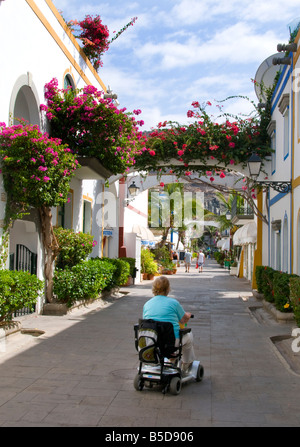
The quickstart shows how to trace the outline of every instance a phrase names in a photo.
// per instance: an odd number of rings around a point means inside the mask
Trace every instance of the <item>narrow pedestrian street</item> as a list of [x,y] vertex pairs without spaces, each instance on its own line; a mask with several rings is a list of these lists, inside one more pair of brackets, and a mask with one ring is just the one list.
[[[141,284],[122,289],[122,296],[108,299],[105,305],[98,303],[78,309],[63,317],[35,316],[22,317],[22,328],[40,329],[44,334],[37,337],[24,334],[10,335],[0,350],[0,426],[32,426],[67,427],[88,426],[97,427],[175,427],[262,426],[275,427],[300,426],[300,376],[279,353],[273,341],[290,335],[295,324],[277,322],[261,307],[262,303],[254,298],[248,281],[232,276],[212,260],[208,260],[200,275],[193,266],[190,273],[185,273],[184,267],[179,268],[176,275],[169,276],[172,288],[171,295],[179,300],[186,311],[192,312],[195,316],[191,321],[196,355],[203,365],[205,372],[203,381],[184,384],[179,395],[163,394],[159,390],[145,388],[140,393],[133,388],[133,380],[137,370],[138,359],[134,344],[133,326],[141,316],[143,304],[150,298],[152,281],[145,281]],[[290,354],[295,358],[291,347]]]

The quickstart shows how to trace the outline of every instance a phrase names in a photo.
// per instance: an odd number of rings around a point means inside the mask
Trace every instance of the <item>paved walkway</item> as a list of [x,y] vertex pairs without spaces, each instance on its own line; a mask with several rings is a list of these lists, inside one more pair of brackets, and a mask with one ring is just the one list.
[[270,337],[290,336],[294,323],[277,323],[259,307],[261,303],[252,297],[248,281],[231,276],[211,260],[200,275],[193,267],[190,273],[185,273],[183,267],[179,268],[177,274],[169,277],[172,288],[171,295],[179,299],[186,310],[195,313],[195,318],[191,322],[194,337],[196,354],[205,368],[204,381],[184,384],[179,396],[163,395],[160,391],[145,389],[140,393],[133,388],[133,381],[138,363],[137,353],[134,346],[133,326],[141,315],[144,302],[151,297],[151,280],[123,290],[128,293],[121,298],[108,301],[105,305],[97,303],[75,311],[64,317],[30,316],[21,318],[23,328],[37,328],[46,332],[38,337],[22,334],[12,335],[0,345],[0,426],[51,426],[160,427],[273,426],[300,426],[300,376],[289,368],[280,356]]

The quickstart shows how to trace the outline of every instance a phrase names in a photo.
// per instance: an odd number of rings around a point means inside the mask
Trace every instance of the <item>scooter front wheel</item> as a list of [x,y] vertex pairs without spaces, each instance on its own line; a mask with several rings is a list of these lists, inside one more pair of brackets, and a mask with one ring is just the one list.
[[199,363],[197,371],[196,380],[198,382],[202,381],[204,374],[204,369],[202,365],[200,364]]

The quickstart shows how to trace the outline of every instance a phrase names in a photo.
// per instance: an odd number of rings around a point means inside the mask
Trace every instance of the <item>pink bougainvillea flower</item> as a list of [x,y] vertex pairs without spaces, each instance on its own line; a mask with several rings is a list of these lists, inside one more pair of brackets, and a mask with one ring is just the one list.
[[154,150],[150,150],[149,153],[151,156],[155,156],[155,151]]
[[210,177],[210,181],[213,182],[215,180],[214,177]]
[[226,177],[224,173],[225,172],[221,172],[220,174],[220,178],[225,178]]
[[50,177],[46,176],[44,176],[43,179],[44,182],[48,182],[50,179]]
[[160,187],[164,187],[164,182],[160,182]]
[[182,156],[184,153],[184,151],[182,150],[178,150],[177,154],[180,156]]

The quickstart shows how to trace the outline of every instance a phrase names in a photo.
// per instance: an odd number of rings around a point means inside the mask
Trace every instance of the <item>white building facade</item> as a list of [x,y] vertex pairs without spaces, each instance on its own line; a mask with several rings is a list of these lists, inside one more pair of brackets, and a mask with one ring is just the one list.
[[268,265],[276,270],[300,275],[300,92],[300,84],[299,80],[300,68],[300,51],[299,44],[300,32],[297,33],[293,50],[285,58],[280,66],[281,72],[272,97],[271,106],[272,117],[268,128],[268,132],[271,138],[271,144],[274,151],[270,163],[267,181],[274,182],[285,182],[289,183],[289,189],[285,191],[276,190],[271,184],[262,200],[263,214],[267,217],[268,225],[263,224],[261,229],[262,259],[262,265]]
[[[1,54],[0,103],[0,121],[5,122],[7,126],[18,123],[17,119],[22,118],[33,124],[37,124],[43,132],[48,131],[47,124],[40,110],[40,105],[45,104],[44,87],[51,79],[57,78],[59,88],[66,88],[69,84],[74,88],[82,88],[86,85],[92,85],[106,93],[106,87],[86,57],[51,0],[0,0],[0,22]],[[92,256],[101,256],[105,254],[110,257],[118,257],[118,214],[113,228],[108,231],[103,212],[105,208],[105,189],[114,197],[115,206],[118,206],[118,181],[112,183],[109,189],[104,187],[107,172],[99,166],[87,165],[78,170],[71,182],[68,204],[52,210],[54,226],[60,226],[92,234],[96,243]],[[16,254],[17,246],[24,246],[37,256],[36,273],[39,278],[43,279],[43,254],[39,218],[33,209],[29,216],[15,222],[11,231],[9,252],[10,258],[10,268],[16,269]],[[0,179],[0,227],[3,227],[5,212],[6,197],[2,179]],[[43,303],[39,301],[36,311],[41,312]]]

